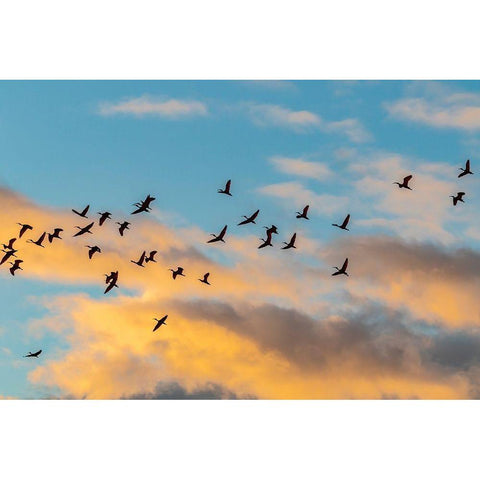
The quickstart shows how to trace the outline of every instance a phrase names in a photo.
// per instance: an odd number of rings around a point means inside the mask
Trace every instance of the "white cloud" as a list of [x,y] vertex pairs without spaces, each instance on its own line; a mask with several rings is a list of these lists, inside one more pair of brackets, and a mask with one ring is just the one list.
[[269,162],[273,164],[276,169],[284,173],[310,178],[318,180],[323,180],[332,173],[328,166],[319,162],[313,162],[307,161],[301,158],[296,158],[280,157],[276,156],[269,159]]
[[208,111],[207,106],[203,103],[198,101],[171,99],[156,100],[146,96],[135,98],[114,103],[101,103],[98,109],[98,114],[106,116],[122,114],[127,115],[133,115],[139,117],[150,115],[168,118],[180,118],[192,116],[202,116],[207,115]]

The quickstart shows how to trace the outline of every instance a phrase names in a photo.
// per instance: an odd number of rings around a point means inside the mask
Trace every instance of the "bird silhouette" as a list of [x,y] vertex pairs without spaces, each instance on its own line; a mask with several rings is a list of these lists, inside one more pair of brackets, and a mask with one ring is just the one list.
[[46,234],[46,232],[43,232],[41,236],[35,241],[34,241],[31,239],[27,240],[27,243],[32,243],[40,247],[45,248],[42,244],[45,238]]
[[458,192],[456,196],[451,196],[449,197],[453,199],[453,205],[456,206],[458,201],[459,202],[465,203],[463,199],[463,197],[465,194],[465,192]]
[[12,266],[9,270],[12,276],[14,276],[16,271],[19,270],[23,270],[20,266],[21,263],[23,263],[23,260],[20,260],[18,259],[13,262],[9,262]]
[[2,243],[3,249],[8,250],[13,250],[13,244],[15,243],[16,239],[17,238],[13,238],[9,240],[8,244],[3,244]]
[[458,178],[460,178],[468,174],[473,174],[473,173],[470,168],[470,160],[468,159],[467,158],[466,165],[465,169],[464,169],[460,167],[459,169],[462,170],[462,174],[461,172],[458,176]]
[[154,319],[157,323],[153,329],[153,333],[154,332],[163,325],[167,325],[166,322],[167,317],[168,319],[168,315],[166,315],[160,319],[154,318]]
[[309,209],[309,205],[307,205],[303,208],[302,212],[296,212],[296,218],[300,219],[301,218],[309,220],[307,219],[309,219],[307,215]]
[[345,218],[342,224],[340,225],[336,224],[332,224],[332,226],[338,227],[338,228],[349,231],[349,230],[347,227],[348,224],[350,219],[350,214],[348,214]]
[[270,227],[265,226],[263,227],[264,229],[265,227],[267,236],[270,234],[278,234],[277,226],[273,225]]
[[256,210],[252,215],[248,217],[244,215],[245,220],[238,223],[239,226],[251,223],[256,223],[255,220],[257,217],[260,211],[261,210]]
[[100,216],[99,222],[99,226],[102,226],[107,219],[111,219],[111,213],[107,211],[103,212],[97,212]]
[[28,354],[24,356],[24,358],[33,357],[38,358],[38,357],[42,352],[42,350],[41,349],[36,352],[32,353],[33,352],[28,352]]
[[121,236],[123,236],[125,230],[128,230],[129,228],[130,223],[126,221],[125,221],[121,223],[120,222],[116,222],[116,224],[120,225],[119,229],[118,229]]
[[271,242],[272,238],[272,232],[269,232],[267,229],[267,239],[265,239],[261,238],[260,241],[261,239],[263,243],[257,248],[260,249],[261,249],[267,246],[273,246]]
[[289,242],[283,242],[285,245],[286,246],[281,248],[284,249],[296,248],[295,244],[296,238],[296,233],[294,233]]
[[231,196],[233,195],[230,192],[231,184],[231,180],[229,179],[226,183],[225,188],[223,189],[218,189],[217,192],[221,194],[225,194]]
[[49,243],[53,243],[52,242],[54,238],[63,239],[60,237],[60,233],[64,231],[63,230],[62,228],[55,228],[53,233],[48,233],[48,237]]
[[168,269],[172,272],[172,276],[174,280],[175,280],[177,276],[185,276],[183,272],[185,270],[181,267],[177,267],[177,269],[176,270],[170,269]]
[[89,209],[90,205],[88,205],[80,212],[76,211],[78,210],[72,209],[73,212],[81,217],[86,218],[88,218],[87,215],[86,215]]
[[91,223],[85,226],[86,227],[75,226],[75,228],[79,229],[79,233],[78,231],[73,237],[77,237],[87,233],[94,234],[91,231],[92,226],[93,228],[94,222],[91,222]]
[[19,233],[19,237],[20,239],[27,230],[31,230],[34,228],[28,224],[16,223],[21,226],[21,228]]
[[112,272],[108,275],[104,275],[106,276],[106,283],[108,284],[104,292],[104,294],[108,293],[110,291],[115,287],[119,288],[118,287],[117,283],[118,279],[118,271],[114,271],[116,272]]
[[210,274],[209,272],[208,272],[204,274],[203,279],[198,279],[199,281],[208,285],[212,285],[208,282],[208,278]]
[[1,260],[0,263],[0,265],[4,264],[10,257],[14,256],[16,257],[15,252],[16,254],[17,250],[12,249],[7,251],[6,250],[2,250],[5,254]]
[[225,243],[225,242],[224,238],[227,230],[227,225],[224,226],[224,227],[218,235],[212,234],[210,235],[214,237],[214,238],[207,241],[207,243],[213,243],[221,241],[221,242]]
[[140,257],[138,261],[131,260],[131,262],[141,267],[144,267],[143,262],[144,264],[146,254],[146,250],[145,252],[144,250]]
[[143,212],[147,212],[151,210],[150,204],[155,200],[155,197],[153,197],[149,195],[147,195],[147,197],[141,202],[135,203],[134,205],[138,207],[135,211],[131,212],[131,214],[137,214]]
[[155,258],[154,258],[157,253],[157,251],[155,250],[151,251],[150,251],[149,255],[145,258],[145,262],[148,263],[148,262],[152,262],[156,263],[156,262]]
[[414,177],[411,175],[405,176],[402,183],[397,182],[393,182],[393,184],[397,184],[399,188],[405,188],[411,190],[413,189],[408,186],[409,181]]
[[95,253],[101,253],[101,249],[97,246],[88,246],[87,244],[86,248],[89,248],[89,252],[88,253],[89,259],[93,259],[92,258]]
[[338,271],[336,273],[335,271],[332,275],[332,276],[336,276],[342,274],[349,276],[347,272],[346,272],[348,265],[348,258],[346,258],[343,265],[340,270],[338,267],[332,267]]

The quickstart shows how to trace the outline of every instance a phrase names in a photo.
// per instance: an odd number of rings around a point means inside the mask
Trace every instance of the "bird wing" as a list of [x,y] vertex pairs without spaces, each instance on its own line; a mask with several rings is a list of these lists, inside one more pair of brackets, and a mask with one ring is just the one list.
[[250,220],[255,220],[258,215],[260,211],[259,208],[250,218]]
[[184,270],[182,267],[177,267],[177,272],[178,274],[182,274]]
[[111,281],[106,288],[104,292],[104,294],[108,293],[115,285],[115,281]]
[[408,184],[408,182],[414,177],[411,175],[407,175],[409,176],[404,177],[404,182],[407,186]]
[[350,214],[348,214],[344,220],[344,222],[342,224],[342,228],[344,228],[348,225],[350,218]]
[[153,332],[155,332],[161,325],[160,321],[155,319],[157,322],[157,323],[153,329]]
[[465,192],[458,192],[457,194],[461,199],[465,194]]
[[291,238],[290,243],[293,245],[295,243],[296,239],[296,234],[295,232]]
[[458,175],[458,178],[460,178],[468,174],[466,173],[468,172],[464,171],[462,172]]
[[204,281],[207,281],[210,273],[208,272],[209,273],[205,273],[204,276]]
[[309,207],[309,205],[306,205],[303,210],[303,215],[306,215],[308,211]]
[[226,224],[220,233],[219,237],[223,237],[226,233],[227,229],[228,226]]
[[15,243],[16,239],[17,238],[13,238],[9,240],[8,247],[9,249],[13,249],[13,244]]
[[136,211],[131,212],[131,214],[135,214],[140,213],[146,210],[145,209],[145,208],[143,204],[140,207],[135,210]]
[[146,251],[144,251],[141,256],[139,260],[139,263],[143,263],[145,259],[146,253]]
[[92,248],[90,249],[89,250],[88,256],[89,254],[89,259],[92,259],[93,255],[95,252],[96,251]]
[[39,238],[37,241],[37,242],[41,244],[43,241],[45,237],[46,233],[45,231]]
[[231,183],[231,179],[229,179],[226,183],[225,191],[226,189],[227,193],[230,189]]
[[344,271],[347,269],[348,265],[348,259],[347,257],[343,265],[341,270]]
[[470,170],[470,161],[471,160],[467,159],[466,164],[466,170]]
[[90,205],[87,205],[81,213],[82,216],[85,216],[89,209]]

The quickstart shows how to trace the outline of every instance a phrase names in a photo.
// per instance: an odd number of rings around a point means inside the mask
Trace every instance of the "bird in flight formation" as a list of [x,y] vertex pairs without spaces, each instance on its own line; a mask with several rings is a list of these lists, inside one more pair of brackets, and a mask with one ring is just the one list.
[[332,274],[332,276],[335,276],[343,274],[347,276],[348,276],[347,270],[348,264],[348,258],[346,258],[346,259],[343,264],[343,265],[340,269],[337,267],[332,267],[337,270],[337,271]]
[[347,228],[350,218],[350,214],[348,214],[341,225],[336,224],[332,224],[332,226],[338,227],[338,228],[349,231],[349,229]]
[[19,237],[20,239],[27,230],[31,230],[34,228],[28,224],[16,223],[21,226],[21,228],[19,233]]
[[105,274],[107,287],[106,288],[104,292],[104,294],[108,293],[110,291],[115,287],[118,288],[118,283],[117,285],[118,277],[118,271],[113,271],[109,274]]
[[76,211],[78,210],[72,209],[73,212],[83,218],[88,218],[87,215],[88,211],[90,207],[90,205],[88,205],[80,212]]
[[170,269],[168,270],[172,271],[172,275],[174,281],[175,280],[177,276],[185,276],[183,272],[184,272],[184,269],[181,267],[177,267],[177,269],[176,270]]
[[39,356],[42,352],[42,350],[41,349],[36,352],[32,353],[33,352],[28,352],[28,354],[23,357],[37,358],[39,357]]
[[100,247],[96,246],[90,246],[88,245],[85,247],[89,248],[89,253],[88,251],[89,259],[93,259],[92,258],[95,253],[101,253],[101,251]]
[[203,279],[198,279],[199,281],[208,285],[211,285],[208,280],[208,278],[210,274],[209,272],[208,272],[204,274]]
[[307,219],[309,219],[307,215],[309,209],[309,205],[307,205],[303,208],[302,212],[296,212],[297,216],[295,217],[299,219],[301,218],[309,220]]
[[231,180],[229,179],[226,183],[225,188],[223,189],[218,189],[218,193],[223,194],[225,194],[231,196],[233,195],[230,192],[231,184]]
[[168,314],[166,315],[160,319],[154,318],[154,319],[157,323],[153,329],[153,333],[154,332],[163,325],[167,325],[166,322],[167,317],[168,319]]
[[45,248],[42,244],[45,238],[46,234],[46,232],[43,232],[41,236],[35,241],[34,241],[31,239],[27,240],[28,243],[32,243],[40,247]]
[[119,229],[118,229],[121,236],[125,235],[124,234],[124,231],[129,229],[130,222],[125,221],[121,223],[119,222],[115,222],[119,225],[120,225]]
[[260,211],[261,210],[256,210],[251,216],[247,217],[248,216],[242,216],[246,219],[237,224],[239,225],[237,226],[244,225],[251,223],[256,223],[255,220],[257,217]]
[[402,183],[396,182],[393,183],[396,184],[397,184],[399,188],[403,188],[407,189],[412,190],[412,188],[410,188],[408,184],[413,177],[412,175],[405,176]]
[[456,196],[451,195],[450,197],[453,199],[453,205],[456,206],[458,202],[460,202],[465,203],[463,199],[465,192],[458,192],[456,195]]
[[107,211],[103,212],[98,212],[98,213],[100,216],[99,222],[99,226],[102,226],[107,219],[111,219],[111,213]]
[[138,261],[131,260],[131,262],[141,267],[144,267],[143,263],[144,263],[146,255],[146,253],[144,250],[140,257]]
[[[130,214],[137,214],[143,212],[148,212],[152,209],[151,208],[150,206],[151,202],[155,200],[155,197],[149,196],[151,195],[147,195],[147,197],[141,202],[136,203],[133,205],[137,207],[137,209]],[[123,222],[126,223],[128,222]]]
[[9,262],[12,266],[9,270],[12,276],[16,275],[15,274],[15,271],[19,270],[23,270],[20,266],[21,263],[23,263],[23,260],[18,259],[13,262]]
[[465,168],[460,167],[459,170],[462,170],[462,173],[459,174],[458,177],[459,178],[469,174],[473,174],[473,173],[470,168],[470,161],[471,160],[467,159]]
[[227,226],[226,224],[218,235],[214,234],[211,234],[214,238],[207,241],[207,243],[213,243],[221,241],[221,242],[225,243],[225,242],[224,238],[227,230]]
[[295,244],[296,238],[296,233],[294,233],[289,242],[283,242],[285,245],[286,246],[281,248],[285,250],[287,249],[296,248]]
[[48,233],[48,237],[49,243],[52,243],[53,239],[57,238],[58,239],[63,239],[60,237],[60,233],[64,231],[63,230],[62,228],[55,228],[53,233]]
[[77,237],[87,233],[93,234],[93,232],[91,230],[94,224],[94,222],[91,222],[91,223],[83,227],[77,226],[74,227],[80,230],[72,237]]

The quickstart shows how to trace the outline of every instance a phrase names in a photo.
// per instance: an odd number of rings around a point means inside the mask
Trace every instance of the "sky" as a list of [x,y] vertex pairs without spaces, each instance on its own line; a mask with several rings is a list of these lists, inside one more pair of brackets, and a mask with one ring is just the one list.
[[[476,207],[479,203],[480,82],[334,81],[2,81],[0,88],[0,153],[1,243],[18,236],[18,221],[35,227],[15,243],[23,269],[11,277],[8,263],[0,266],[0,397],[5,398],[81,398],[94,399],[233,398],[237,399],[478,398],[480,394],[480,301],[478,297],[480,262],[480,229]],[[98,219],[97,211],[112,211],[113,219],[92,228],[93,235],[73,238],[76,228]],[[25,241],[57,227],[64,228],[63,238],[41,248]],[[151,193],[156,199],[150,212],[131,216],[132,205]],[[158,250],[157,262],[141,268],[131,263],[145,250]],[[104,273],[119,270],[119,288],[104,296]],[[267,224],[279,227],[271,248],[258,249]],[[212,233],[217,233],[227,224],[226,243],[206,244]],[[242,217],[260,209],[256,225],[237,226]],[[392,184],[412,173],[411,192]],[[101,245],[102,252],[89,261],[85,245]],[[330,276],[349,257],[348,276]],[[466,203],[453,206],[450,196],[464,190]],[[331,226],[340,222],[351,213],[350,232]],[[123,238],[119,236],[116,221],[133,223]],[[468,158],[474,175],[456,178]],[[173,280],[168,269],[183,266],[186,276]],[[167,324],[153,333],[154,319],[168,314]],[[71,212],[90,204],[88,221]],[[216,193],[232,178],[232,197]],[[309,204],[309,220],[297,219],[295,213]],[[280,249],[297,232],[296,250]],[[39,358],[24,358],[26,352],[44,350]],[[210,271],[210,287],[197,280]]]

